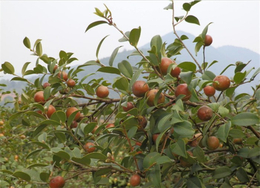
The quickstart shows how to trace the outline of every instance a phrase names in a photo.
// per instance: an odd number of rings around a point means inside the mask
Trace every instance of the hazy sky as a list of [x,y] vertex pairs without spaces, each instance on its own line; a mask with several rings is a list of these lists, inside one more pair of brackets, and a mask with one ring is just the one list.
[[[25,48],[22,41],[26,35],[31,40],[32,46],[36,39],[42,39],[43,52],[53,57],[58,58],[59,51],[73,52],[75,57],[79,59],[78,64],[86,63],[86,61],[95,59],[95,52],[98,44],[104,36],[110,35],[104,42],[100,52],[100,58],[109,56],[117,46],[124,45],[120,50],[129,49],[133,49],[126,43],[119,43],[117,39],[121,38],[121,34],[112,27],[107,25],[101,25],[92,29],[85,33],[86,27],[91,23],[101,19],[93,13],[96,7],[103,11],[104,9],[104,3],[110,8],[115,22],[119,28],[125,32],[137,27],[141,26],[141,36],[138,47],[146,44],[155,35],[159,34],[162,36],[172,31],[172,10],[163,10],[171,1],[64,1],[14,1],[0,0],[1,18],[1,33],[0,64],[8,61],[15,65],[16,71],[19,74],[22,66],[26,62],[31,62],[34,66],[36,58],[27,48]],[[177,30],[182,30],[197,36],[210,21],[214,23],[210,25],[208,33],[213,37],[212,47],[219,47],[225,45],[232,45],[247,48],[259,53],[260,49],[260,30],[259,32],[260,20],[259,16],[260,8],[260,1],[237,1],[233,0],[223,1],[208,1],[199,2],[191,9],[190,14],[196,16],[199,20],[201,25],[189,24],[184,22],[177,26]],[[177,1],[175,4],[175,15],[180,16],[185,13],[182,9],[182,3],[191,1]],[[0,72],[0,76],[5,77]]]

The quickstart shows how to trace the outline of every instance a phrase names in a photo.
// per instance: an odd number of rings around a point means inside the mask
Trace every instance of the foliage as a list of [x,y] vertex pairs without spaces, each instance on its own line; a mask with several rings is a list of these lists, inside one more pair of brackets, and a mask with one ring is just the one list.
[[[173,16],[173,28],[176,38],[173,43],[166,45],[159,35],[153,36],[147,56],[137,46],[141,35],[141,27],[135,28],[130,31],[124,32],[119,29],[113,20],[111,11],[106,7],[103,12],[96,7],[95,14],[102,19],[89,24],[86,30],[93,29],[102,23],[112,26],[122,34],[121,42],[128,42],[135,50],[129,57],[135,55],[141,56],[142,60],[133,67],[126,59],[118,63],[117,67],[113,65],[120,46],[112,52],[108,66],[99,61],[99,51],[106,37],[102,39],[98,45],[96,53],[97,60],[91,60],[74,68],[70,64],[78,59],[70,52],[60,51],[58,58],[51,57],[43,53],[42,41],[37,39],[32,46],[29,38],[25,37],[22,43],[37,57],[35,67],[31,70],[26,70],[29,63],[25,63],[20,76],[16,74],[14,66],[8,62],[4,62],[1,66],[3,72],[14,76],[11,81],[26,82],[28,85],[20,96],[16,93],[13,109],[0,106],[2,120],[0,141],[1,145],[0,152],[1,175],[0,186],[31,187],[46,187],[52,177],[60,175],[66,179],[65,187],[75,186],[126,187],[130,186],[129,180],[132,175],[137,174],[142,178],[140,187],[232,187],[241,185],[256,186],[260,184],[260,153],[259,131],[260,86],[254,86],[252,96],[246,92],[235,95],[236,88],[254,80],[260,71],[245,70],[246,64],[241,62],[236,64],[236,68],[233,75],[228,75],[232,82],[228,89],[217,93],[211,97],[207,97],[203,92],[203,88],[208,85],[212,85],[216,76],[209,68],[217,62],[207,63],[204,57],[204,62],[198,62],[186,47],[184,42],[188,37],[184,35],[178,36],[175,27],[182,22],[200,25],[199,19],[189,13],[190,9],[200,1],[196,0],[192,2],[182,4],[186,14],[180,17]],[[187,50],[195,62],[182,62],[178,65],[168,66],[166,75],[162,74],[159,67],[162,57],[167,57],[177,59],[181,54],[182,50]],[[153,104],[147,104],[147,96],[137,97],[132,92],[134,83],[138,80],[144,80],[148,85],[150,89],[156,89]],[[194,40],[196,53],[206,53],[204,42],[210,22]],[[93,73],[79,80],[77,76],[86,67],[98,67],[97,72],[104,73],[104,77],[99,79],[88,79]],[[202,106],[207,106],[212,110],[213,114],[209,120],[204,121],[198,118],[197,111]],[[176,86],[186,83],[192,98],[183,100],[184,95],[175,96]],[[101,85],[108,87],[110,93],[109,97],[100,98],[96,96],[96,89]],[[209,150],[207,141],[210,136],[214,136],[221,142],[217,150]],[[59,75],[62,70],[68,74],[68,79],[73,79],[77,84],[68,88],[65,76]],[[44,102],[35,102],[34,96],[37,91],[43,91]],[[180,67],[182,71],[179,77],[172,77],[170,73],[176,66]],[[47,111],[50,105],[54,106],[55,110],[51,116],[47,117]],[[70,115],[66,112],[69,107],[75,107],[79,110]],[[106,80],[106,76],[112,74],[118,76],[113,80]],[[30,75],[37,75],[36,79],[32,82],[26,78]],[[174,11],[174,1],[165,8]],[[134,105],[127,112],[123,108],[130,103]],[[47,78],[50,85],[44,88],[43,80]],[[85,144],[91,142],[95,149],[88,149]],[[112,92],[116,93],[115,97],[111,97]],[[165,100],[160,101],[162,94]],[[253,76],[248,75],[253,71]]]

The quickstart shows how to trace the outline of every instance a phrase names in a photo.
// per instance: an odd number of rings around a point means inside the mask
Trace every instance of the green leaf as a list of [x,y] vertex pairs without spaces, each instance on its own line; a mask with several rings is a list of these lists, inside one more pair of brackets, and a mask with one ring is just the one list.
[[83,165],[89,165],[91,161],[89,157],[87,156],[81,158],[73,157],[72,156],[72,160]]
[[163,156],[159,157],[156,161],[157,164],[159,165],[172,162],[172,160],[167,156]]
[[138,127],[136,126],[134,126],[128,130],[127,135],[130,139],[134,137],[137,131]]
[[187,13],[189,11],[191,7],[190,3],[185,3],[183,4],[183,8]]
[[60,152],[54,153],[54,154],[62,159],[67,160],[71,159],[70,158],[70,156],[67,152],[63,151],[58,151]]
[[20,178],[26,181],[30,181],[31,179],[30,175],[24,172],[20,171],[17,171],[13,173],[13,177],[14,176],[18,178]]
[[102,21],[97,21],[93,22],[90,24],[88,26],[85,31],[86,32],[90,29],[98,25],[106,23],[108,24],[108,22],[101,20]]
[[201,34],[202,40],[203,38],[203,42],[204,44],[204,40],[208,30],[208,26],[214,22],[210,22],[203,30]]
[[186,22],[195,24],[200,25],[198,18],[192,15],[190,15],[186,17],[185,20]]
[[216,134],[216,135],[221,141],[225,142],[227,141],[227,137],[228,137],[231,126],[231,122],[229,120],[228,122],[220,126]]
[[202,79],[205,80],[213,80],[216,76],[213,72],[209,71],[205,71],[202,76]]
[[36,52],[38,56],[42,56],[42,45],[40,41],[36,46]]
[[193,72],[191,71],[187,71],[189,72],[182,72],[180,73],[180,77],[185,83],[190,84],[191,80],[192,82]]
[[162,187],[161,185],[162,179],[161,181],[161,176],[160,165],[156,165],[148,171],[147,175],[149,180],[153,186],[151,187],[158,187],[156,188]]
[[132,90],[132,87],[135,81],[137,81],[137,79],[138,79],[140,75],[143,70],[144,69],[140,69],[136,71],[133,76],[131,80],[130,79],[129,90]]
[[45,182],[47,182],[49,180],[50,174],[49,172],[41,172],[40,175],[40,179]]
[[1,65],[1,66],[4,72],[5,73],[10,74],[14,74],[15,71],[13,65],[11,64],[12,63],[6,62]]
[[109,65],[112,66],[113,66],[113,63],[116,56],[118,52],[119,48],[123,47],[121,46],[120,46],[115,49],[114,50],[111,55],[109,61]]
[[131,65],[128,61],[124,60],[122,62],[118,63],[118,68],[123,75],[129,78],[132,78],[133,72],[132,66]]
[[[181,139],[177,139],[179,140],[172,145],[171,146],[171,151],[176,154],[178,155],[186,158],[187,157],[186,146],[185,142]],[[175,132],[175,127],[174,130]]]
[[102,67],[100,68],[96,71],[107,73],[113,74],[117,74],[120,75],[120,73],[119,69],[118,69],[114,67]]
[[236,175],[239,180],[241,183],[245,183],[249,181],[249,178],[246,171],[242,168],[240,168],[236,171]]
[[23,41],[23,43],[25,46],[26,47],[29,49],[31,48],[31,46],[29,38],[25,37]]
[[246,70],[244,73],[240,72],[236,72],[234,78],[235,83],[238,84],[239,84],[245,79],[246,75]]
[[136,47],[138,43],[140,37],[141,31],[141,27],[137,27],[139,28],[135,28],[130,31],[129,40],[129,42],[131,45]]
[[22,69],[21,74],[22,72],[23,77],[28,66],[31,62],[27,62],[23,65]]
[[178,63],[178,67],[179,67],[184,71],[189,71],[196,72],[196,68],[197,68],[195,64],[191,62],[183,62],[179,64]]
[[220,74],[221,76],[229,67],[234,66],[236,66],[234,64],[230,64],[225,68],[224,69]]
[[92,122],[90,123],[85,126],[80,126],[84,129],[81,131],[83,131],[85,135],[86,135],[91,132],[93,131],[93,130],[97,125],[97,123],[96,122]]
[[52,114],[51,119],[52,120],[54,120],[56,122],[60,122],[65,123],[66,119],[67,119],[66,116],[65,112],[62,111],[62,110],[58,110]]
[[198,146],[194,148],[196,149],[193,150],[193,154],[199,162],[205,162],[206,161],[205,154],[203,150],[203,149]]
[[243,112],[239,114],[238,114],[231,119],[231,122],[236,125],[241,126],[247,126],[252,125],[259,124],[259,116],[258,116],[255,114],[248,112]]
[[227,177],[230,175],[231,175],[232,172],[230,168],[226,167],[220,167],[216,169],[213,173],[213,177],[214,179],[218,179],[222,178]]
[[99,51],[101,46],[103,42],[109,35],[108,35],[104,37],[100,42],[97,48],[96,53],[96,57],[98,58]]
[[188,121],[184,121],[182,122],[176,123],[174,126],[174,132],[181,136],[186,137],[192,136],[194,133],[195,132],[193,128],[192,129],[192,124]]
[[205,188],[205,186],[198,177],[194,176],[196,177],[191,177],[187,179],[187,187],[198,188]]
[[117,79],[113,85],[113,87],[117,88],[123,92],[126,93],[129,91],[129,83],[127,79],[123,77],[122,77],[118,79]]
[[195,46],[195,54],[197,57],[197,54],[201,48],[204,44],[203,42],[197,42]]
[[156,160],[162,156],[158,153],[156,152],[152,152],[147,155],[145,157],[143,161],[143,166],[145,169],[148,168],[155,163],[156,163]]
[[98,159],[104,161],[108,158],[104,155],[105,154],[94,152],[87,154],[86,156],[92,159]]
[[13,81],[19,81],[28,82],[28,80],[24,78],[20,77],[14,77],[10,80]]
[[226,117],[228,115],[229,111],[228,109],[221,105],[222,106],[219,106],[218,112],[222,117]]

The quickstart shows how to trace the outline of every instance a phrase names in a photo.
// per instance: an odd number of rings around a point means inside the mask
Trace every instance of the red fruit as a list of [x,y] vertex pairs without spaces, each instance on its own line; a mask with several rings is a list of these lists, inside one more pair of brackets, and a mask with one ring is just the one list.
[[147,121],[145,117],[143,116],[138,116],[138,122],[140,129],[139,127],[139,131],[141,128],[141,130],[145,128],[147,124]]
[[78,125],[77,121],[72,121],[71,126],[70,124],[70,128],[76,128]]
[[220,145],[220,143],[218,138],[214,136],[209,136],[211,137],[208,137],[207,141],[207,145],[208,149],[212,150],[216,150]]
[[107,125],[106,124],[106,128],[112,128],[116,126],[112,123],[111,123]]
[[[161,62],[159,66],[162,74],[165,75],[167,74],[168,67],[172,64],[176,64],[175,61],[171,60],[170,58],[164,57],[161,60]],[[174,77],[178,77],[181,71],[182,70],[178,67],[175,67],[177,68],[171,70],[171,75]]]
[[64,187],[65,183],[65,181],[63,177],[61,176],[57,176],[51,179],[49,184],[50,188],[60,188]]
[[58,69],[58,65],[55,65],[53,69],[53,73],[54,72]]
[[134,109],[134,106],[132,102],[127,102],[127,106],[122,106],[123,110],[126,112],[132,109],[133,107]]
[[34,97],[34,101],[37,102],[45,102],[44,97],[44,92],[43,91],[39,91],[35,93]]
[[66,81],[67,81],[68,77],[68,74],[64,71],[58,73],[58,78],[60,78]]
[[73,87],[77,84],[76,83],[73,79],[69,79],[67,82],[67,86],[72,88]]
[[[148,99],[147,100],[147,104],[150,106],[154,106],[155,97],[157,93],[159,90],[157,89],[152,89],[146,93],[148,94],[146,95]],[[157,101],[157,104],[160,104],[164,102],[165,101],[165,97],[164,94],[160,93],[160,95]]]
[[[68,119],[70,115],[74,112],[78,110],[76,107],[71,107],[67,109],[66,114],[66,115]],[[78,120],[80,118],[81,114],[80,112],[77,112],[75,117],[74,120]]]
[[137,174],[135,174],[131,176],[130,181],[130,185],[133,186],[138,186],[141,182],[141,177]]
[[234,138],[233,141],[234,144],[242,144],[242,140],[243,142],[242,138]]
[[103,85],[99,86],[96,90],[96,95],[101,98],[106,98],[109,94],[109,89],[105,86],[101,86]]
[[212,118],[213,114],[213,112],[211,108],[207,106],[201,106],[197,112],[197,115],[200,120],[205,121],[210,120]]
[[209,35],[207,35],[205,36],[204,45],[207,46],[211,45],[211,44],[213,40],[211,36]]
[[[183,167],[190,167],[192,164],[189,163],[186,158],[182,157],[180,159],[180,165]],[[191,151],[187,151],[187,154],[191,156],[193,156],[193,153]]]
[[149,89],[149,88],[148,84],[144,81],[137,81],[133,84],[132,89],[132,91],[135,96],[138,97],[143,97],[145,94]]
[[49,119],[52,115],[56,110],[56,109],[53,105],[49,105],[48,109],[46,115],[47,113],[47,115]]
[[91,132],[93,135],[99,127],[100,126],[95,126],[93,130]]
[[177,86],[175,92],[175,96],[177,97],[182,94],[186,96],[185,97],[181,99],[184,101],[186,101],[190,99],[191,95],[191,93],[189,89],[188,88],[187,84],[183,83],[185,84],[181,84]]
[[50,86],[50,83],[46,82],[43,84],[43,87],[44,89],[49,86]]
[[205,95],[209,97],[214,96],[215,92],[215,88],[212,86],[206,86],[205,88],[204,86],[204,90],[203,88]]
[[227,76],[221,75],[217,76],[216,76],[213,81],[214,81],[213,83],[213,87],[217,90],[219,91],[223,91],[227,89],[228,87],[229,89],[230,84],[230,80]]
[[152,139],[155,144],[157,139],[159,135],[159,134],[153,134]]
[[96,148],[95,149],[95,144],[91,142],[89,142],[84,145],[84,149],[89,153],[94,152]]

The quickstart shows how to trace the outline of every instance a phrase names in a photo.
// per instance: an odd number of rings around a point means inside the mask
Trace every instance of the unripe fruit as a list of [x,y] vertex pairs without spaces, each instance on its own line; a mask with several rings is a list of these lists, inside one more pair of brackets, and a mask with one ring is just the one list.
[[214,83],[213,81],[213,86],[216,90],[221,91],[223,91],[229,88],[230,84],[230,80],[227,76],[221,75],[217,76],[213,79]]
[[147,121],[145,117],[143,116],[139,116],[137,117],[138,119],[138,123],[140,128],[138,129],[142,129],[141,130],[145,128],[147,124]]
[[141,177],[137,174],[135,174],[131,176],[130,181],[130,185],[133,186],[138,186],[141,182]]
[[56,113],[56,109],[53,105],[49,105],[48,109],[46,115],[47,113],[48,118],[50,118],[55,111]]
[[216,150],[220,145],[219,139],[218,138],[214,136],[210,136],[209,138],[208,136],[207,143],[207,148],[210,150]]
[[197,115],[200,120],[205,121],[210,120],[212,118],[213,114],[213,112],[211,108],[207,106],[201,106],[197,112]]
[[134,106],[132,102],[127,102],[127,106],[122,106],[123,110],[126,112],[132,109],[133,107],[134,109]]
[[2,120],[0,120],[0,126],[4,125],[4,121]]
[[132,91],[135,96],[138,97],[143,97],[145,94],[149,89],[149,88],[148,84],[144,81],[137,81],[133,84],[132,89]]
[[34,101],[37,102],[45,102],[44,97],[44,92],[43,91],[39,91],[35,93],[34,97]]
[[211,36],[209,35],[207,35],[205,36],[204,45],[207,46],[211,45],[211,44],[213,40]]
[[73,87],[77,84],[76,83],[73,79],[69,79],[67,82],[67,86],[72,88]]
[[[155,97],[159,90],[157,89],[150,89],[152,90],[148,91],[146,95],[148,99],[147,100],[147,104],[150,106],[154,106]],[[160,93],[160,95],[157,101],[157,104],[160,104],[164,102],[165,100],[164,94]]]
[[109,94],[109,89],[105,86],[102,85],[100,86],[96,89],[96,95],[101,98],[106,98]]
[[204,90],[203,88],[205,95],[209,97],[214,96],[215,92],[215,88],[212,86],[206,86],[205,88],[204,86]]
[[51,179],[49,184],[50,188],[60,188],[64,187],[65,183],[65,181],[63,177],[61,176],[57,176]]
[[[161,60],[161,62],[159,66],[162,74],[165,75],[167,74],[168,67],[172,64],[177,64],[174,61],[169,58],[165,57],[164,56]],[[182,70],[178,67],[177,67],[173,69],[172,69],[170,74],[174,77],[178,77],[181,71]]]
[[85,144],[84,147],[84,148],[87,152],[88,153],[94,152],[96,148],[95,149],[95,144],[91,142],[89,142]]
[[66,81],[67,81],[68,77],[68,74],[64,71],[58,73],[58,78],[62,79]]
[[[74,112],[78,110],[76,107],[71,107],[67,109],[66,114],[66,115],[68,119],[70,115]],[[79,119],[81,114],[79,113],[81,112],[77,112],[75,117],[74,120],[78,120]]]
[[184,101],[186,101],[190,99],[191,97],[191,93],[189,89],[188,88],[187,84],[183,83],[185,84],[181,84],[177,86],[175,92],[175,96],[177,97],[182,94],[186,96],[185,97],[181,99]]
[[49,84],[51,83],[46,82],[43,84],[43,87],[44,89],[52,84]]

